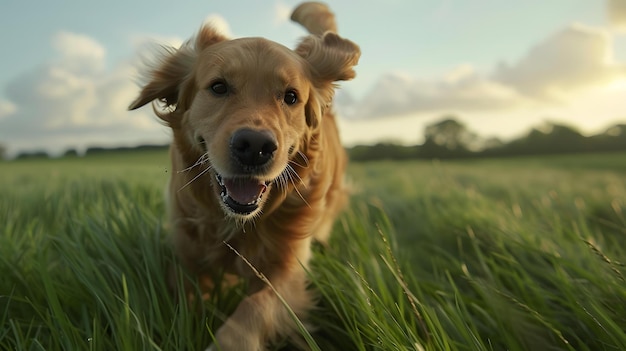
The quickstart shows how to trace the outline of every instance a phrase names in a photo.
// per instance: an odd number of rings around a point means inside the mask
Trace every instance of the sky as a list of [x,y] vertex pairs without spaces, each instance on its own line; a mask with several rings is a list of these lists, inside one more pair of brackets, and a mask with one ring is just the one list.
[[[521,136],[545,121],[570,125],[587,134],[598,133],[617,123],[626,123],[626,0],[362,0],[327,1],[336,15],[340,34],[360,45],[362,52],[355,80],[341,83],[336,102],[342,139],[347,146],[385,141],[413,144],[421,143],[424,126],[453,115],[478,135],[506,140]],[[5,1],[0,15],[2,48],[0,58],[0,141],[12,154],[25,151],[44,150],[57,155],[70,148],[81,151],[90,146],[128,146],[169,141],[170,133],[154,116],[149,106],[130,113],[126,108],[139,91],[137,80],[142,55],[156,43],[176,46],[195,34],[202,23],[208,21],[232,37],[262,36],[293,48],[307,32],[287,19],[298,1],[284,0],[199,1],[119,0],[100,1],[68,0]]]

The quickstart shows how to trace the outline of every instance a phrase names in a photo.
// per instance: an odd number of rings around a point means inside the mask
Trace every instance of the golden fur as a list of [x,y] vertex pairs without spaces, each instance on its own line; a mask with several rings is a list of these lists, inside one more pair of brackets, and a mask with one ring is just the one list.
[[154,111],[173,130],[173,142],[170,150],[172,169],[168,195],[170,217],[176,252],[187,269],[201,276],[212,277],[224,273],[248,280],[248,295],[216,333],[216,342],[221,350],[263,350],[268,342],[294,333],[294,324],[278,297],[228,245],[235,249],[266,277],[298,316],[303,320],[314,302],[306,287],[305,268],[309,260],[311,239],[326,241],[335,218],[348,199],[343,183],[346,155],[340,143],[335,119],[330,109],[336,81],[352,79],[360,53],[357,45],[337,35],[334,17],[325,5],[305,2],[294,11],[292,19],[306,27],[310,32],[293,51],[277,43],[261,38],[245,38],[229,40],[206,24],[193,39],[177,50],[167,50],[160,64],[152,70],[139,96],[128,108],[136,109],[154,100],[161,101],[161,108]]

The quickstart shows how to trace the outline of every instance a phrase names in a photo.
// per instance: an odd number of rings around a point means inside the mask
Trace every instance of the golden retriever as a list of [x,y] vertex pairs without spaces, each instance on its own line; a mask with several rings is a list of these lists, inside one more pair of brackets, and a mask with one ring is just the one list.
[[[263,38],[244,38],[229,40],[209,25],[204,25],[195,38],[187,42],[178,50],[168,49],[147,77],[147,83],[129,109],[133,110],[155,100],[154,111],[173,131],[173,142],[170,149],[172,169],[168,195],[170,220],[173,228],[175,249],[185,267],[199,276],[235,275],[248,281],[248,294],[215,334],[215,342],[209,349],[240,351],[262,350],[277,337],[286,337],[295,335],[295,324],[279,297],[283,299],[301,320],[315,302],[307,289],[306,268],[311,254],[310,247],[312,239],[327,240],[334,220],[348,198],[342,181],[347,158],[340,142],[335,119],[330,109],[336,81],[352,79],[361,51],[356,44],[337,35],[334,16],[324,4],[304,3],[293,12],[291,19],[301,24],[310,32],[293,50]],[[270,284],[261,280],[265,276]]]

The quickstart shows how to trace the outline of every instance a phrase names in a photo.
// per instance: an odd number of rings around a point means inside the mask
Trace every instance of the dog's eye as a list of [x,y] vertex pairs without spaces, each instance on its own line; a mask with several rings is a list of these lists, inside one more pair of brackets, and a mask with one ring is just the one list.
[[294,90],[290,90],[285,93],[283,100],[287,105],[291,105],[295,104],[298,100],[298,98],[296,93]]
[[214,95],[219,96],[223,96],[227,94],[228,92],[228,87],[226,83],[219,81],[218,82],[212,83],[210,86],[210,90]]

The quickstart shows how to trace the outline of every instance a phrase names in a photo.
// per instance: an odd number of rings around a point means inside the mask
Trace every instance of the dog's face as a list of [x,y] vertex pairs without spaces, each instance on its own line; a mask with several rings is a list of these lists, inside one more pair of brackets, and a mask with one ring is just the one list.
[[225,39],[208,27],[204,27],[199,34],[193,47],[189,44],[166,57],[161,65],[152,72],[151,80],[143,89],[139,97],[129,108],[137,108],[155,99],[161,99],[172,111],[158,114],[176,131],[177,144],[189,145],[187,159],[200,160],[211,169],[206,173],[212,176],[212,191],[227,215],[242,219],[249,219],[259,214],[273,186],[284,185],[290,181],[300,181],[290,161],[305,149],[311,138],[320,127],[324,109],[333,97],[333,81],[349,79],[355,75],[352,69],[360,54],[357,46],[330,32],[322,37],[307,37],[294,52],[281,45],[261,38]]
[[305,109],[310,99],[312,85],[304,60],[292,51],[275,43],[261,39],[238,39],[213,45],[199,54],[194,74],[196,92],[183,124],[187,136],[202,154],[206,153],[214,180],[214,192],[227,214],[243,217],[254,216],[261,208],[272,186],[278,178],[287,179],[292,171],[289,162],[299,151],[302,142],[307,139],[313,126],[310,120],[308,124]]

